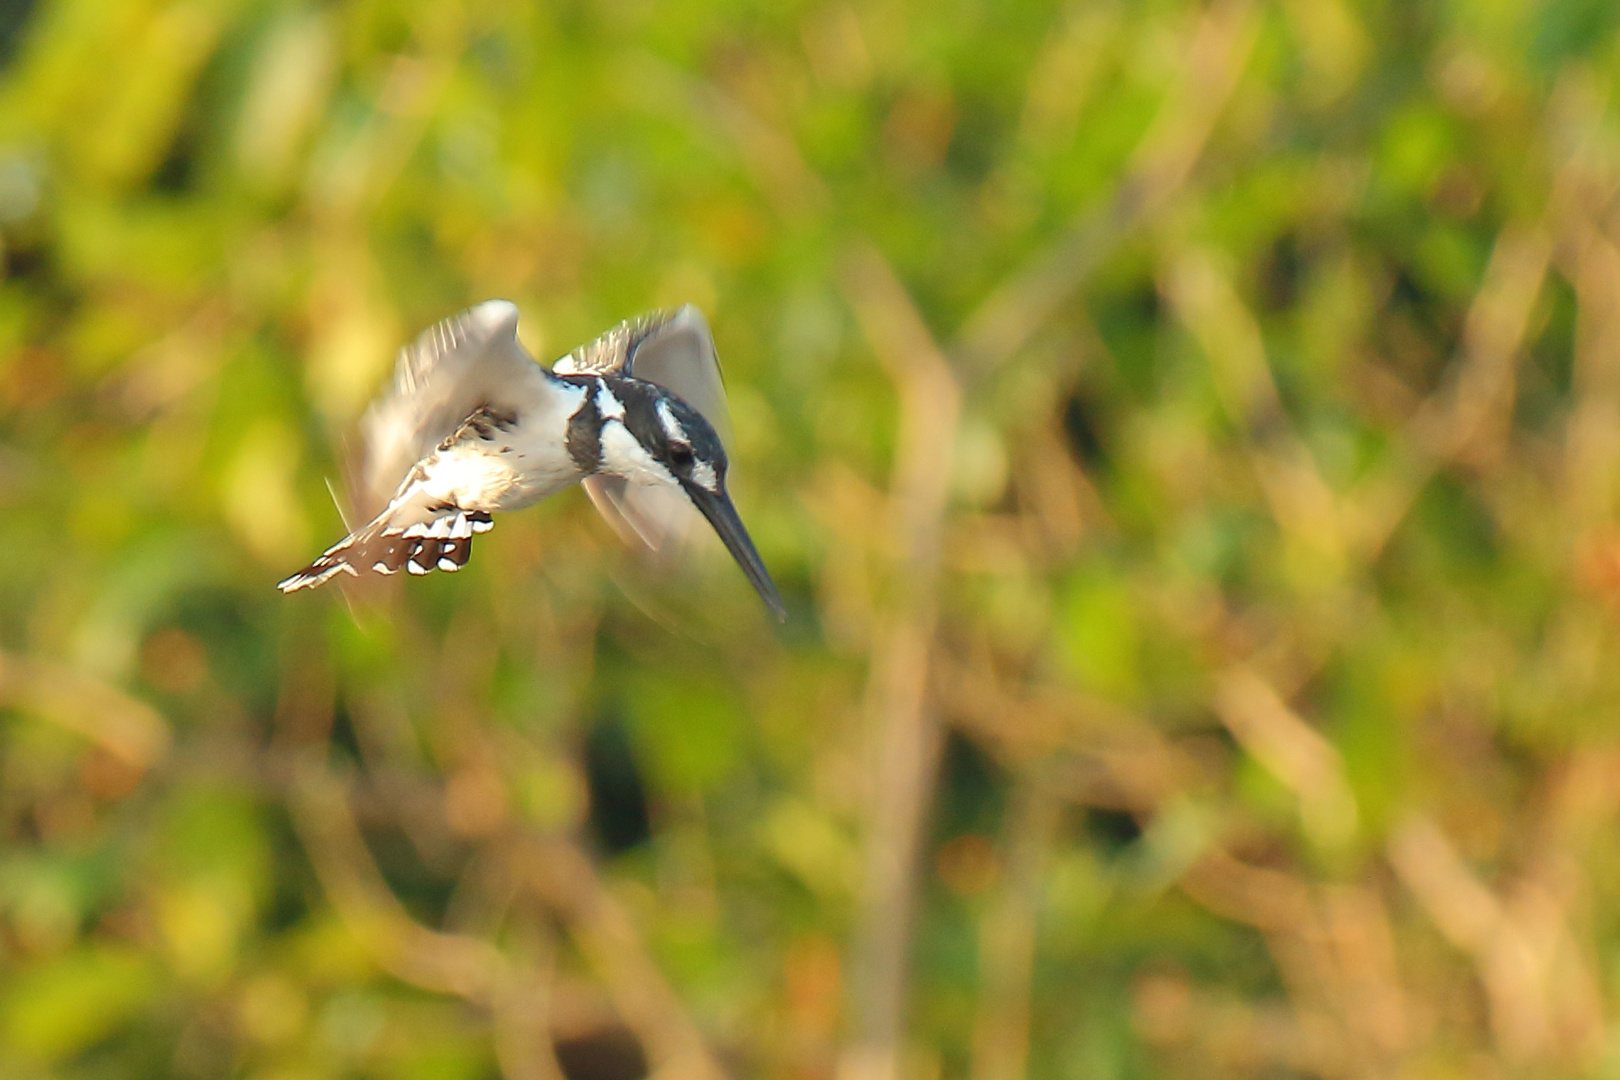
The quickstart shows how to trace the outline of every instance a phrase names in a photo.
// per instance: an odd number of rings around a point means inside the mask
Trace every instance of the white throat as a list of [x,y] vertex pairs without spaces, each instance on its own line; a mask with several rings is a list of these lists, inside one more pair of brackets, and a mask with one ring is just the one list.
[[619,419],[609,419],[602,425],[600,438],[602,455],[599,472],[620,477],[632,483],[677,487],[678,482],[674,475],[649,453]]

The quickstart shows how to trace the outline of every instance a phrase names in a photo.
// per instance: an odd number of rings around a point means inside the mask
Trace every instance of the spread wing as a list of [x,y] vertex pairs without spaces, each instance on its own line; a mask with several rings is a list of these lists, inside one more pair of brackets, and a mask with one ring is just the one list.
[[433,325],[399,353],[392,390],[373,404],[361,422],[364,453],[355,494],[362,520],[367,520],[387,504],[414,465],[458,429],[479,406],[508,407],[525,401],[531,380],[544,379],[542,370],[516,340],[517,308],[506,300],[489,300]]
[[[731,432],[722,376],[714,343],[706,320],[696,306],[686,305],[673,312],[654,312],[625,322],[555,363],[553,370],[559,373],[621,374],[660,385],[682,399],[714,427],[728,453],[731,448]],[[703,520],[685,497],[670,489],[632,484],[617,478],[596,475],[585,480],[583,485],[596,507],[625,540],[637,539],[658,553],[693,530]]]
[[690,536],[701,534],[702,518],[685,495],[670,487],[636,484],[620,478],[601,474],[584,478],[582,485],[596,508],[625,543],[634,546],[639,542],[656,555],[671,550]]

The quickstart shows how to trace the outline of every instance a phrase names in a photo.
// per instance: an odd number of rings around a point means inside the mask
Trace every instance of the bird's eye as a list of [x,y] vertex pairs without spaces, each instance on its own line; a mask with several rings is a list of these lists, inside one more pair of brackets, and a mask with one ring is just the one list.
[[672,444],[670,450],[670,456],[673,463],[679,466],[684,467],[691,465],[694,459],[694,455],[691,447],[681,444]]

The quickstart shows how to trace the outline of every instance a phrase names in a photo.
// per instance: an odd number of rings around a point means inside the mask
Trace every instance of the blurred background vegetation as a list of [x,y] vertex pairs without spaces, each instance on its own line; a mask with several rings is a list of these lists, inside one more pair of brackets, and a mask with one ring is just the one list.
[[[506,1078],[1589,1077],[1620,1076],[1620,123],[1620,9],[1610,0],[1022,0],[504,3],[497,0],[3,0],[0,15],[0,1065],[5,1077]],[[463,574],[283,598],[272,584],[337,537],[344,441],[404,340],[436,319],[491,295],[516,300],[530,351],[549,359],[642,309],[694,301],[711,316],[732,390],[739,504],[794,613],[776,632],[738,572],[713,550],[668,576],[630,559],[577,492],[501,520]]]

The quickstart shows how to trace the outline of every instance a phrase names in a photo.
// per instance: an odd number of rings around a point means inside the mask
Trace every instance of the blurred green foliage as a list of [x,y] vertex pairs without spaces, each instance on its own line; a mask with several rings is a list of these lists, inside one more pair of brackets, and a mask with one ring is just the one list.
[[[499,3],[482,0],[10,0],[0,5],[0,1072],[9,1077],[693,1077],[1608,1076],[1620,1073],[1620,738],[1620,215],[1620,9],[1607,0],[1403,4],[1384,0]],[[642,309],[693,301],[712,319],[733,400],[737,500],[794,613],[775,633],[739,573],[714,549],[675,569],[638,564],[573,492],[499,521],[463,574],[284,598],[271,585],[337,536],[345,441],[403,341],[438,318],[491,295],[517,301],[529,349],[549,359]]]

